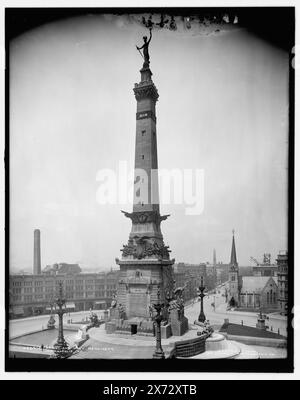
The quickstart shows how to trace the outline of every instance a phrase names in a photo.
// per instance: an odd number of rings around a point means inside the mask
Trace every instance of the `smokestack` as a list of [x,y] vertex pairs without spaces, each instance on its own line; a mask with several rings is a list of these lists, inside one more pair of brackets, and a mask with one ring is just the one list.
[[217,263],[216,258],[216,251],[217,250],[213,249],[213,264],[215,267]]
[[40,231],[39,229],[35,229],[34,232],[34,261],[33,274],[41,274],[41,261],[40,242]]

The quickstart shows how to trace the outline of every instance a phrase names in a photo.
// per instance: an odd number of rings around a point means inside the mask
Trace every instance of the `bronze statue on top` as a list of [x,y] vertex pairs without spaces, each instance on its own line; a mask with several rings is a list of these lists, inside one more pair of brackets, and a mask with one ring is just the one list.
[[[144,58],[143,68],[148,68],[150,63],[149,48],[149,44],[152,38],[152,27],[148,30],[150,30],[150,36],[148,41],[146,36],[143,37],[144,43],[141,47],[136,46],[137,50],[140,52],[141,49],[143,49],[143,60]],[[141,52],[140,54],[142,55]]]

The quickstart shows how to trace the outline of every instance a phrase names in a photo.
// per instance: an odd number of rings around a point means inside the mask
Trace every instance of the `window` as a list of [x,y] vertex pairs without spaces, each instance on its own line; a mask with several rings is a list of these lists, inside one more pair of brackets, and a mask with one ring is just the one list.
[[256,306],[258,306],[259,308],[260,304],[260,295],[255,295],[256,301]]
[[144,155],[141,155],[141,158],[144,159]]
[[142,132],[142,136],[144,136],[146,132],[146,130],[142,130],[141,134]]

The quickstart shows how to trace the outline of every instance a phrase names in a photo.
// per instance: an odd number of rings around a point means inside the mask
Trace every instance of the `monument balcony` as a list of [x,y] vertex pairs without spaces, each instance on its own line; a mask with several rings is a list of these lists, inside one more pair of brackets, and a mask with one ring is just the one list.
[[143,265],[147,266],[148,265],[172,265],[175,263],[175,259],[167,259],[149,258],[137,259],[132,256],[127,256],[129,257],[123,258],[122,259],[116,258],[115,260],[118,265],[132,265],[134,261],[135,266],[136,265],[143,266]]

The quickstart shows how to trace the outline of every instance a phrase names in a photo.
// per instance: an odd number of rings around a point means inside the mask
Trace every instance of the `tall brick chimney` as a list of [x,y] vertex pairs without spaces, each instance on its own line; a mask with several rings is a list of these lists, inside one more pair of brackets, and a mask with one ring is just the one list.
[[41,261],[40,242],[40,231],[39,229],[35,229],[34,232],[34,259],[33,274],[41,274]]

